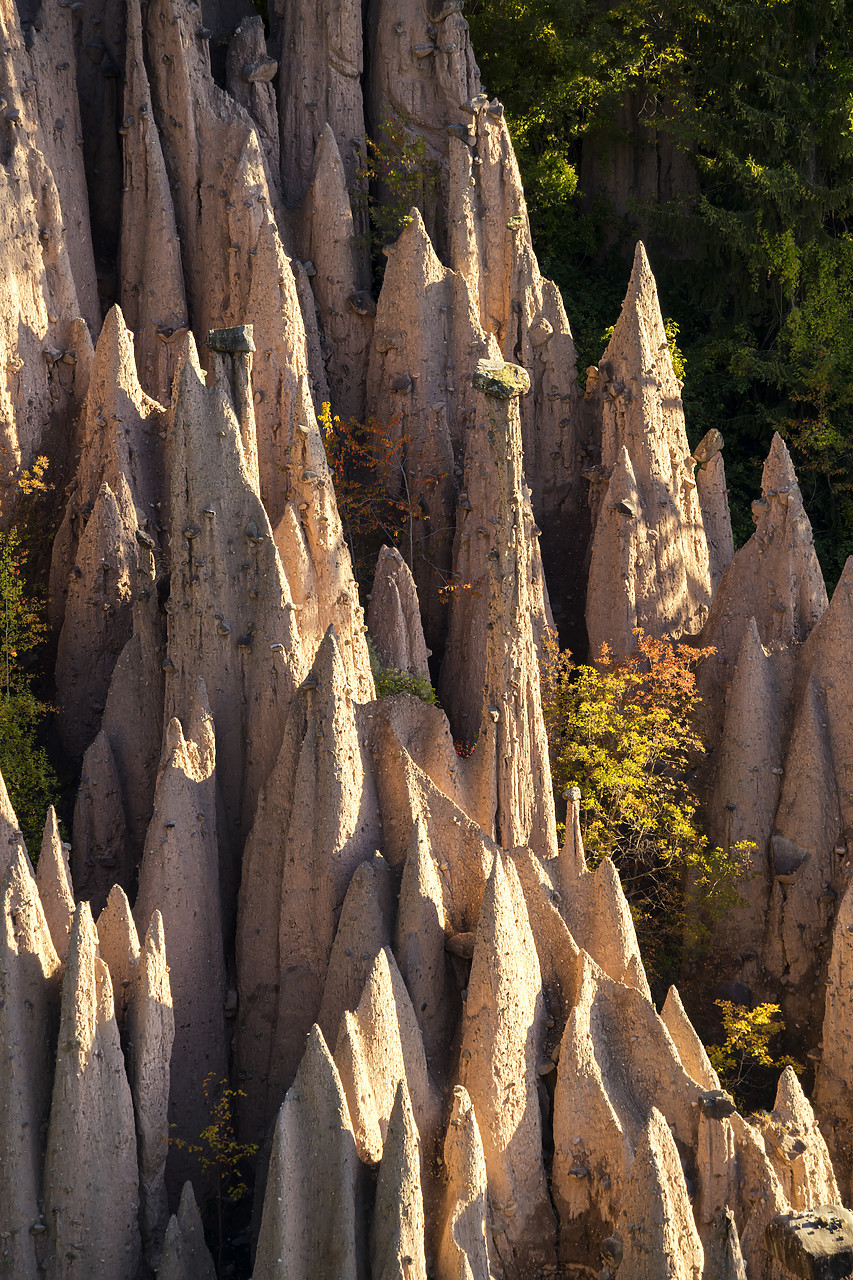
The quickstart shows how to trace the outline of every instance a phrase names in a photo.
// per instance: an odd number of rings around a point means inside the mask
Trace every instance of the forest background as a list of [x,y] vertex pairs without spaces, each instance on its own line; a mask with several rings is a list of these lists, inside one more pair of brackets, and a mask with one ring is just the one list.
[[644,238],[659,285],[662,308],[685,364],[683,399],[692,444],[712,426],[722,430],[736,542],[752,533],[750,506],[760,487],[760,468],[775,429],[791,447],[830,591],[853,548],[853,4],[838,0],[627,0],[609,7],[598,0],[470,0],[466,6],[485,89],[503,101],[522,173],[539,265],[561,288],[578,347],[580,380],[603,352],[606,329],[619,313],[635,239]]

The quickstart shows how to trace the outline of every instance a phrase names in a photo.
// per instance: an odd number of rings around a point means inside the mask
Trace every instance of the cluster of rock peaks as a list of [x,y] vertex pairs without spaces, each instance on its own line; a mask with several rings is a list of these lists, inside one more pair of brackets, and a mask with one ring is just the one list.
[[[459,3],[274,4],[266,22],[240,0],[45,0],[38,6],[1,0],[0,183],[8,225],[0,249],[0,498],[4,527],[15,521],[21,475],[45,454],[58,487],[49,594],[61,746],[81,776],[67,845],[51,809],[40,852],[28,851],[0,777],[0,1266],[18,1280],[208,1280],[218,1273],[264,1280],[514,1280],[599,1274],[602,1280],[777,1280],[821,1276],[809,1231],[837,1261],[850,1246],[853,1163],[853,898],[849,893],[853,567],[828,601],[791,459],[777,436],[767,459],[753,538],[734,555],[719,436],[691,450],[652,271],[640,244],[608,350],[579,389],[571,333],[558,289],[540,275],[502,104],[484,94]],[[536,654],[554,622],[576,648],[631,653],[638,628],[714,649],[699,667],[708,754],[697,779],[714,843],[752,842],[751,864],[696,987],[779,1004],[819,1065],[814,1111],[792,1069],[783,1072],[773,1112],[746,1120],[723,1090],[674,986],[656,1010],[620,879],[611,861],[588,868],[573,795],[559,845]],[[393,447],[375,462],[388,495],[409,510],[406,537],[380,552],[369,599],[361,598],[317,415],[324,404],[343,419],[377,420]],[[372,293],[364,171],[365,141],[391,122],[419,143],[425,179]],[[209,1253],[200,1211],[216,1203],[216,1175],[197,1156],[219,1090],[226,1089],[254,1200],[225,1268]],[[403,693],[377,699],[367,633],[383,666],[438,685],[440,707]]]

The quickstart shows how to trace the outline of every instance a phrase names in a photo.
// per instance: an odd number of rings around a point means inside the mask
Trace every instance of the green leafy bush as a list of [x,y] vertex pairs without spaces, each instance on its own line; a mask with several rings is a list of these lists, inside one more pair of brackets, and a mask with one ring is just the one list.
[[42,602],[28,593],[24,577],[25,556],[18,531],[14,527],[7,533],[0,533],[0,700],[0,768],[31,856],[37,858],[47,807],[57,799],[58,783],[44,747],[38,741],[39,731],[51,707],[37,697],[33,690],[34,674],[32,660],[44,640],[46,631]]
[[402,693],[411,694],[429,705],[438,705],[436,693],[430,681],[425,677],[412,675],[397,669],[383,666],[372,639],[368,636],[368,645],[371,667],[378,699]]
[[38,742],[39,729],[49,708],[37,699],[29,688],[23,687],[10,694],[0,697],[0,767],[9,795],[33,862],[37,861],[47,808],[57,799],[58,783],[46,751]]

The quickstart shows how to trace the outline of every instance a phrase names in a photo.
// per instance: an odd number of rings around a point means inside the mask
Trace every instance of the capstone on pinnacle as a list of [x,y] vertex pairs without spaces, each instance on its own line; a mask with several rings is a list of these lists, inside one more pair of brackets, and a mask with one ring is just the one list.
[[206,344],[210,350],[229,354],[256,352],[254,340],[252,323],[226,328],[208,330]]
[[519,366],[501,361],[489,360],[479,360],[472,379],[474,388],[487,395],[500,399],[512,399],[526,394],[530,388],[530,378],[526,371]]

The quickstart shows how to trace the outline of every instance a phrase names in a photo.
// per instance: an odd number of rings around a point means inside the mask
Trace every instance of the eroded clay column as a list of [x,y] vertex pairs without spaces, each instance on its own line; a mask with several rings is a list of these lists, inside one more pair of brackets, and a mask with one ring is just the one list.
[[556,852],[556,833],[548,749],[541,704],[538,667],[533,640],[528,568],[531,551],[524,523],[523,474],[519,398],[530,389],[527,371],[513,364],[480,360],[473,375],[474,390],[482,393],[488,452],[493,468],[495,530],[486,559],[489,583],[484,692],[481,739],[494,732],[496,799],[495,829],[498,842],[508,849],[526,843],[543,857]]
[[237,414],[248,471],[256,491],[260,492],[256,425],[252,392],[252,355],[256,349],[253,337],[253,324],[246,324],[227,328],[210,330],[207,335],[206,344],[211,354],[211,364],[215,383],[224,382]]

